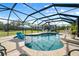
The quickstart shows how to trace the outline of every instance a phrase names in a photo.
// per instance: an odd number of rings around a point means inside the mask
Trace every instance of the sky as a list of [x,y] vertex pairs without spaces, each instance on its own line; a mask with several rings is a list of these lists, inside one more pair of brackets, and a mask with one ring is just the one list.
[[[16,5],[14,9],[22,12],[27,14],[31,14],[32,13],[36,11],[34,10],[32,10],[32,9],[28,7],[23,4],[20,4],[20,3]],[[31,16],[33,16],[37,18],[43,17],[40,13],[44,14],[46,16],[53,14],[56,14],[57,13],[54,7],[47,9],[39,13],[37,13]],[[37,10],[39,10],[50,5],[52,3],[27,3],[27,4]],[[8,18],[10,11],[9,9],[8,11],[6,11],[0,12],[0,18],[4,18],[8,19]],[[56,7],[59,13],[72,9],[74,8],[62,7]],[[77,9],[67,12],[65,12],[65,14],[69,14],[73,15],[76,14],[74,15],[79,15],[79,9]],[[23,21],[27,16],[22,14],[15,11],[14,11],[22,20]],[[12,11],[10,19],[14,20],[18,20],[18,18]],[[13,3],[1,3],[1,4],[11,8],[13,5]],[[31,23],[35,20],[32,20],[35,18],[29,17],[28,17],[26,21],[30,22]],[[40,20],[46,20],[47,18],[43,19],[41,19],[34,24],[36,24],[40,22],[42,21]],[[51,18],[49,19],[60,17],[58,16],[53,16],[48,18]],[[4,8],[1,6],[0,6],[0,8]],[[0,10],[1,10],[2,9],[0,9]],[[32,21],[30,21],[30,20],[31,20]],[[62,21],[61,22],[62,24]],[[65,23],[66,25],[66,22]]]

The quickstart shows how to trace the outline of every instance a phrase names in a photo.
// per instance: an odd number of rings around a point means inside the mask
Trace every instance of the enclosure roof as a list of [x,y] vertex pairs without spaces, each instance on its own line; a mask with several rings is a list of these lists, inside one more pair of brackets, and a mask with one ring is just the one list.
[[[50,3],[1,3],[0,6],[0,19],[3,20],[7,20],[7,23],[9,23],[9,21],[15,20],[16,21],[17,20],[22,22],[23,25],[24,23],[28,22],[32,24],[42,24],[40,23],[45,22],[46,25],[47,21],[49,22],[57,22],[62,21],[70,23],[72,23],[76,22],[76,21],[79,16],[79,4],[66,4],[68,3],[64,4]],[[57,20],[55,21],[49,21],[51,20]],[[44,21],[45,19],[46,21]],[[61,20],[58,20],[59,19]]]

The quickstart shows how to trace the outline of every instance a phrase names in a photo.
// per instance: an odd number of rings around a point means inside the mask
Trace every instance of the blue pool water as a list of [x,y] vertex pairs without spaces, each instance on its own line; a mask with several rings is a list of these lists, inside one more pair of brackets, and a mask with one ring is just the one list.
[[57,33],[40,33],[42,34],[32,35],[27,35],[26,37],[26,41],[25,46],[27,47],[35,50],[48,51],[59,49],[63,47],[63,44],[60,39],[60,35]]

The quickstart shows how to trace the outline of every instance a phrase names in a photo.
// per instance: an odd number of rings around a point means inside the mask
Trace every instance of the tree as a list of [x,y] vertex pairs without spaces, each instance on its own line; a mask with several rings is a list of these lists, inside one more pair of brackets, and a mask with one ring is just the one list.
[[3,22],[0,22],[0,30],[3,30]]

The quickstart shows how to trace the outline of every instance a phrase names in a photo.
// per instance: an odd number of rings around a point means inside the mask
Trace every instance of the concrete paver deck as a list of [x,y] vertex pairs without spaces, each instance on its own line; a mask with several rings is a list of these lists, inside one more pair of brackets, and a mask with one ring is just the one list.
[[[63,48],[51,51],[38,51],[28,48],[24,46],[24,41],[20,41],[16,39],[15,41],[13,38],[15,36],[8,36],[6,37],[0,38],[0,43],[1,41],[2,45],[6,47],[8,56],[19,56],[21,54],[27,54],[31,56],[61,56],[66,55],[67,51],[66,53],[66,43],[65,45],[66,42],[62,40],[63,44],[64,42],[64,47]],[[69,50],[71,50],[75,48],[75,49],[79,49],[78,45],[72,44],[70,45],[69,46]],[[75,54],[77,56],[79,55],[79,54],[77,51]],[[61,35],[62,38],[66,37],[64,36],[66,35]],[[66,38],[71,39],[69,35],[68,36],[68,37]],[[74,56],[74,53],[72,53],[73,54]]]

